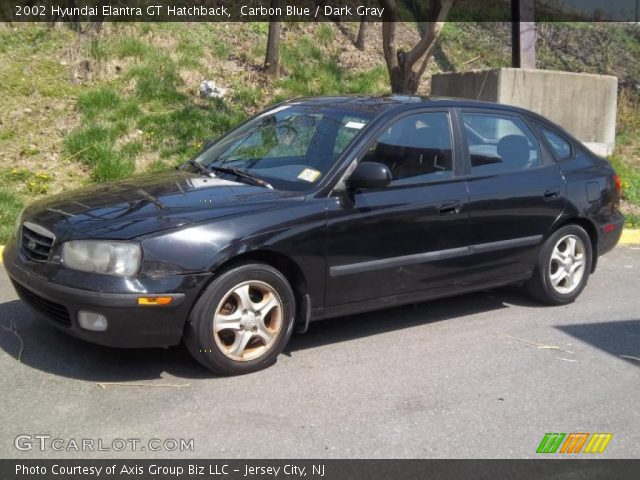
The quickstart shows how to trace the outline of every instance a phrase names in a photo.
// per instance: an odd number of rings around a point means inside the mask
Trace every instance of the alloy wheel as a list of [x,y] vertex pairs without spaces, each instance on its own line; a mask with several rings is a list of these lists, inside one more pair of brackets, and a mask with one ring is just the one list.
[[283,308],[282,301],[274,288],[265,282],[257,281],[247,281],[233,287],[224,295],[216,310],[213,323],[213,333],[216,344],[222,353],[227,357],[236,361],[247,361],[255,359],[265,354],[274,344],[283,326]]
[[550,260],[549,271],[549,277],[551,285],[556,292],[565,295],[570,294],[578,288],[585,274],[586,260],[586,251],[583,241],[578,237],[571,234],[560,238],[554,247]]

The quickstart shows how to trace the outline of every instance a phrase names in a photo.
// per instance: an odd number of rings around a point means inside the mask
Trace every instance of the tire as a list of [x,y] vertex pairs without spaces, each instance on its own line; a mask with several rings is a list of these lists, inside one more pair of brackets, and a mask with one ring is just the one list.
[[279,271],[268,265],[260,263],[253,263],[238,266],[223,273],[208,286],[193,308],[185,331],[185,344],[193,357],[204,366],[217,374],[226,375],[239,375],[257,371],[273,365],[290,338],[294,327],[295,307],[294,294],[287,280]]
[[571,303],[578,297],[586,285],[591,269],[593,258],[593,250],[591,240],[586,231],[580,226],[571,224],[560,228],[550,236],[544,244],[539,254],[533,277],[526,282],[525,286],[531,296],[538,301],[550,305],[563,305]]

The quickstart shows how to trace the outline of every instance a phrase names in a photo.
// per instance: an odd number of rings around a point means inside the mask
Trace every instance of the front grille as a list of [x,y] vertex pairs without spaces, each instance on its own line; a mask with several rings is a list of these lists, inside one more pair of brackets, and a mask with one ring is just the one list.
[[59,324],[67,327],[71,326],[71,318],[68,309],[64,306],[46,299],[36,294],[20,284],[13,282],[13,284],[20,298],[46,317]]
[[39,226],[26,221],[22,226],[21,232],[21,248],[24,254],[31,260],[37,262],[43,262],[48,261],[55,238],[53,234],[47,230]]

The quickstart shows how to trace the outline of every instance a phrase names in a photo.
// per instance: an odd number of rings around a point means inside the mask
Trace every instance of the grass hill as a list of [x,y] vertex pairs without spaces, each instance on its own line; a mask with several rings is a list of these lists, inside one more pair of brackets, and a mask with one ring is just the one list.
[[[195,153],[206,138],[213,138],[265,106],[292,97],[322,94],[357,93],[386,93],[389,87],[382,52],[380,24],[369,27],[366,51],[361,52],[352,45],[358,24],[285,24],[281,50],[283,73],[276,81],[261,73],[268,27],[267,23],[190,23],[105,24],[99,35],[79,35],[62,25],[50,28],[42,24],[0,25],[0,243],[7,239],[19,210],[29,200],[91,182],[100,182],[173,167]],[[539,67],[617,75],[621,81],[618,127],[618,150],[611,160],[623,177],[629,223],[640,225],[640,29],[619,24],[544,24],[540,26]],[[429,76],[435,72],[506,66],[510,65],[510,28],[507,24],[448,23],[419,93],[429,93]],[[207,78],[228,90],[224,99],[201,99],[198,94],[199,83]],[[398,41],[409,46],[417,39],[416,26],[405,23],[399,31]]]

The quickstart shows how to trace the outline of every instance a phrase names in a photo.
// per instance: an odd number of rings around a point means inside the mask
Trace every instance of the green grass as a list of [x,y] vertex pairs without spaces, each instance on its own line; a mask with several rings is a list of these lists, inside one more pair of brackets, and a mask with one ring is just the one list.
[[124,36],[117,41],[113,48],[113,52],[117,57],[124,58],[139,58],[141,59],[153,52],[153,47],[140,39],[128,36]]
[[102,113],[119,105],[121,101],[121,97],[117,91],[111,87],[103,87],[94,89],[80,95],[77,101],[77,107],[84,115],[86,119],[93,120]]
[[[194,32],[171,25],[161,27],[174,34],[177,44],[178,61],[145,40],[127,35],[104,40],[100,45],[92,46],[102,61],[110,57],[137,59],[123,74],[122,81],[94,87],[80,93],[76,103],[81,119],[80,125],[65,138],[65,155],[91,168],[90,180],[98,182],[120,179],[136,173],[136,162],[141,156],[152,157],[144,170],[157,172],[182,162],[197,152],[205,139],[215,138],[246,118],[247,112],[265,106],[263,88],[237,81],[231,83],[228,98],[204,100],[185,93],[179,69],[185,66],[185,56],[202,57],[208,47],[215,58],[226,58],[231,52],[229,45],[203,26],[194,26]],[[312,38],[304,36],[300,40],[283,45],[282,63],[289,74],[276,82],[280,92],[273,101],[281,101],[292,96],[385,91],[386,87],[386,70],[381,66],[359,73],[339,67],[336,54],[327,53],[327,46],[333,42],[335,33],[330,25],[321,25],[318,29],[319,44]],[[247,27],[260,35],[267,33],[263,25],[255,24]],[[198,68],[200,61],[186,64]]]
[[227,59],[232,51],[230,46],[225,42],[220,39],[216,39],[212,45],[212,50],[215,56],[220,59]]
[[[463,71],[467,69],[490,68],[501,66],[510,66],[511,58],[509,48],[501,48],[501,39],[510,36],[510,31],[505,29],[502,25],[494,23],[465,23],[447,22],[443,28],[439,42],[439,48],[435,50],[433,63],[439,70],[450,71]],[[474,60],[471,64],[466,62]]]
[[89,54],[90,58],[98,61],[102,61],[106,59],[108,55],[107,45],[102,39],[95,37],[97,38],[91,38],[89,44]]
[[263,97],[263,93],[261,89],[255,86],[243,85],[237,85],[233,92],[233,99],[236,103],[252,107],[255,107],[259,105]]
[[317,40],[323,45],[327,46],[334,40],[335,34],[333,28],[329,25],[323,22],[318,28],[316,32]]
[[626,213],[625,216],[625,227],[627,228],[636,229],[640,228],[640,215],[636,214]]
[[9,187],[13,191],[17,194],[32,195],[45,194],[49,192],[49,187],[53,177],[45,171],[34,171],[24,168],[9,168],[7,169],[0,169],[0,181],[5,188]]
[[627,160],[618,154],[616,154],[610,157],[610,160],[613,166],[620,177],[622,182],[622,188],[623,198],[630,203],[636,205],[640,205],[640,170],[631,166]]
[[134,160],[129,156],[125,155],[122,150],[117,151],[107,144],[102,143],[94,146],[91,153],[92,159],[94,166],[91,176],[92,180],[96,182],[102,182],[121,179],[133,175],[135,168]]
[[640,211],[640,109],[640,95],[626,91],[620,94],[617,123],[616,153],[609,159],[621,178],[623,199],[632,206],[622,205],[626,220],[626,226],[632,228],[640,228],[640,215],[636,212]]
[[99,124],[91,124],[80,128],[71,133],[65,140],[65,146],[69,157],[81,162],[89,166],[94,166],[97,161],[95,155],[96,150],[103,145],[109,145],[113,143],[117,135],[116,130]]
[[287,44],[282,48],[281,59],[288,76],[278,81],[277,85],[291,96],[331,95],[349,93],[380,93],[388,91],[387,74],[384,67],[376,67],[370,70],[358,71],[341,67],[337,53],[328,52],[312,38],[306,35],[299,38],[295,44]]
[[3,187],[4,188],[0,188],[0,241],[5,241],[9,238],[13,231],[16,219],[23,206],[23,202],[19,199],[17,195],[13,193],[8,189]]
[[[184,161],[198,151],[204,138],[215,138],[245,118],[245,108],[257,106],[262,97],[260,90],[242,85],[234,89],[228,100],[204,100],[184,93],[182,80],[179,74],[180,65],[165,53],[129,38],[115,43],[114,55],[141,57],[123,74],[123,82],[91,88],[79,95],[77,101],[77,109],[81,116],[80,125],[65,138],[65,155],[91,168],[90,179],[95,182],[115,180],[133,175],[136,171],[136,162],[141,156],[152,157],[146,169],[150,171],[159,171]],[[178,51],[193,48],[193,40],[188,37],[180,37]]]
[[[196,154],[205,139],[213,139],[245,119],[248,114],[293,97],[353,93],[383,94],[389,91],[387,72],[382,61],[367,68],[352,68],[349,56],[344,57],[345,37],[333,24],[287,23],[281,46],[282,77],[272,80],[258,72],[265,53],[268,22],[233,25],[200,23],[175,23],[107,24],[98,38],[80,37],[64,26],[22,25],[15,27],[0,25],[0,93],[5,101],[0,106],[0,120],[10,128],[0,128],[0,148],[27,163],[45,159],[35,171],[0,166],[0,245],[7,238],[20,205],[55,189],[70,177],[74,183],[111,181],[137,174],[166,170]],[[498,24],[447,23],[429,71],[509,66],[509,26]],[[545,39],[538,52],[542,68],[575,68],[599,73],[604,68],[633,64],[626,78],[638,78],[640,42],[622,27],[595,27],[601,38],[614,42],[605,51],[584,60],[573,54],[559,58]],[[640,117],[636,103],[620,101],[618,152],[611,160],[623,179],[625,200],[640,206]],[[587,26],[569,24],[552,26],[560,37],[557,41],[580,53],[579,42]],[[222,100],[198,98],[197,87],[200,79],[212,79],[228,88],[228,95]],[[54,117],[67,118],[60,131],[66,132],[63,140],[58,133],[56,148],[41,139],[59,130]],[[74,79],[75,68],[88,60],[92,72],[89,78]],[[640,225],[639,217],[627,215],[627,225]],[[17,117],[27,106],[33,111]],[[55,174],[64,164],[68,170]]]
[[179,92],[177,87],[182,83],[177,71],[177,67],[171,59],[154,56],[144,64],[131,68],[127,75],[127,79],[135,81],[135,94],[138,100],[143,102],[152,101],[156,101],[166,104],[173,104],[182,102],[186,100],[185,95]]
[[28,28],[12,29],[14,28],[2,28],[0,31],[0,54],[8,52],[41,52],[48,53],[56,50],[62,44],[69,41],[74,38],[74,34],[68,29]]

